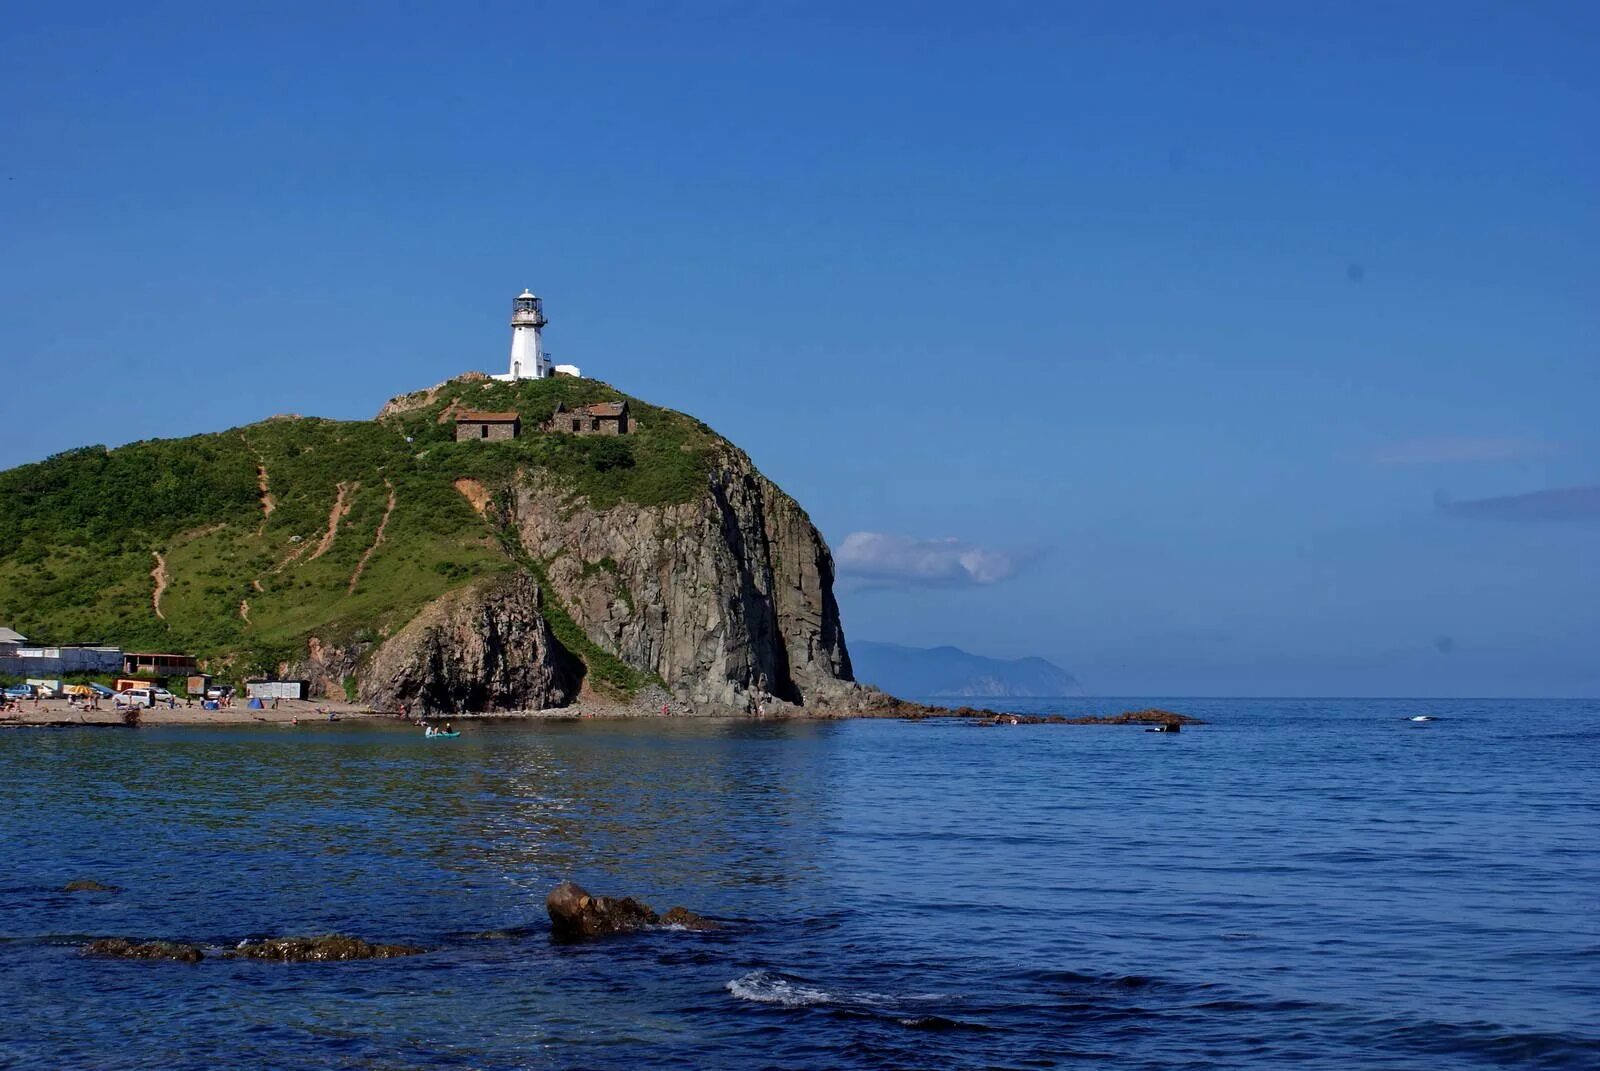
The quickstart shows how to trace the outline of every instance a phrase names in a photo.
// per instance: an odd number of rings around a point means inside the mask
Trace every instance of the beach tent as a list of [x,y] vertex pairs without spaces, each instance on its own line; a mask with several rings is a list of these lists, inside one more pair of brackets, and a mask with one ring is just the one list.
[[257,710],[264,709],[264,706],[260,698],[251,698],[248,703],[249,709]]

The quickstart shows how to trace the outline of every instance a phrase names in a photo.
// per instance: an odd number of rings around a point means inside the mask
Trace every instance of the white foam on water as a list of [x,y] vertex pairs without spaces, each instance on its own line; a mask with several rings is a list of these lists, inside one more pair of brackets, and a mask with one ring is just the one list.
[[835,999],[828,991],[784,978],[765,970],[756,970],[729,981],[726,985],[727,990],[738,998],[759,1003],[776,1004],[788,1007],[805,1007],[829,1002]]

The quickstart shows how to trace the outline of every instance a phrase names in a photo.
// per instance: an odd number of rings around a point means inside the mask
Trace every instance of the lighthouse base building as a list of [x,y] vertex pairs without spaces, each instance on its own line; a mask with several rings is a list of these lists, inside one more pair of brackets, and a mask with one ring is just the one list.
[[491,376],[495,380],[511,382],[528,379],[541,379],[556,375],[581,377],[580,369],[573,365],[553,365],[542,350],[541,331],[547,322],[542,309],[542,300],[527,289],[515,298],[511,323],[512,339],[508,373]]

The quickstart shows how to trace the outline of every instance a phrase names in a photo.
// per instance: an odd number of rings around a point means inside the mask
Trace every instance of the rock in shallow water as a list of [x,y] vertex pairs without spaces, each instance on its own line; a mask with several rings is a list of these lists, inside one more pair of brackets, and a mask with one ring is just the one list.
[[293,962],[311,962],[390,958],[419,954],[427,950],[417,946],[390,944],[373,944],[358,938],[334,934],[309,937],[286,937],[242,942],[232,950],[224,954],[227,958],[249,958]]
[[83,946],[82,951],[89,955],[142,959],[165,960],[198,964],[204,957],[204,951],[199,945],[167,941],[136,941],[125,938],[107,938],[92,941]]
[[631,897],[617,898],[591,895],[571,881],[561,883],[547,896],[547,908],[555,936],[566,938],[583,938],[635,931],[658,925],[700,930],[715,929],[718,924],[682,907],[673,907],[663,916],[653,911],[650,906]]
[[1079,725],[1099,724],[1112,725],[1144,724],[1156,726],[1157,732],[1178,732],[1183,725],[1202,725],[1206,723],[1199,719],[1165,710],[1152,708],[1113,715],[1090,715],[1069,717],[1062,715],[1036,715],[979,710],[963,707],[953,712],[956,716],[970,718],[969,724],[981,727],[1004,725],[1031,725],[1054,724]]
[[68,892],[115,892],[120,891],[119,887],[88,879],[79,879],[68,882],[61,891]]
[[698,930],[704,930],[718,928],[718,924],[680,906],[674,906],[659,920],[662,925]]

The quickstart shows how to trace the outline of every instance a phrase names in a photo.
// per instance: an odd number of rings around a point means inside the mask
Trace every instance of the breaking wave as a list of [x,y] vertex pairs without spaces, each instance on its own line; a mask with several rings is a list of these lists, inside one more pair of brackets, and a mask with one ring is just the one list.
[[725,983],[727,990],[739,999],[766,1004],[776,1004],[788,1007],[802,1007],[834,1002],[838,999],[826,990],[765,970],[755,970]]

